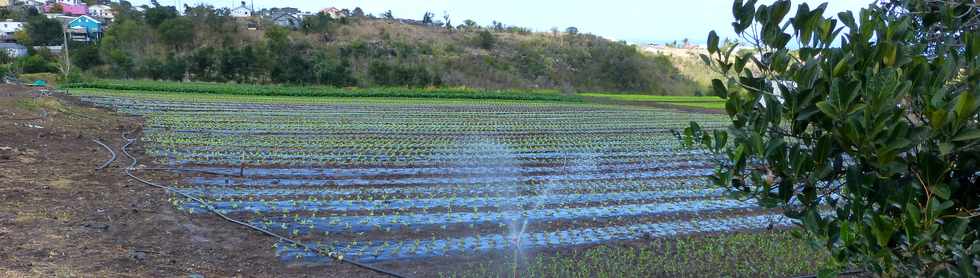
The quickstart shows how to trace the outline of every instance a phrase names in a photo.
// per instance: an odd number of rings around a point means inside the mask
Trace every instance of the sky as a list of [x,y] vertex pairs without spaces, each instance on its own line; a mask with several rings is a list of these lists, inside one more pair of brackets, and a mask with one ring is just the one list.
[[[693,42],[704,42],[710,30],[716,30],[721,37],[734,37],[731,25],[732,19],[731,8],[733,0],[605,0],[601,1],[571,0],[487,0],[483,1],[439,0],[337,0],[333,1],[313,0],[254,0],[255,9],[290,6],[306,11],[316,11],[331,6],[352,9],[359,6],[367,13],[379,15],[388,10],[392,10],[394,16],[400,18],[421,19],[426,11],[432,11],[440,21],[444,13],[448,13],[452,22],[457,25],[470,18],[481,25],[488,25],[495,20],[508,25],[528,27],[536,31],[546,31],[554,27],[564,30],[570,26],[577,27],[581,32],[599,35],[610,39],[634,42],[666,42],[688,38]],[[805,1],[812,6],[829,1],[828,14],[834,15],[843,10],[857,10],[868,5],[874,0],[819,0],[794,1],[794,6]],[[176,5],[204,3],[218,7],[239,6],[241,0],[157,0],[163,5]],[[147,4],[150,0],[129,0],[135,5]],[[760,3],[771,3],[773,0],[761,0]]]

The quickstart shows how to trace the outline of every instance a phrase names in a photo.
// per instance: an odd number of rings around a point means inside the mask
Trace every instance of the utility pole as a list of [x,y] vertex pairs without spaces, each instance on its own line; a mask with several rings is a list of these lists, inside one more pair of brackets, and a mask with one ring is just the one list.
[[63,46],[62,51],[64,55],[64,65],[65,63],[64,70],[65,80],[67,80],[70,72],[71,66],[70,58],[69,54],[68,35],[67,37],[68,30],[63,30]]

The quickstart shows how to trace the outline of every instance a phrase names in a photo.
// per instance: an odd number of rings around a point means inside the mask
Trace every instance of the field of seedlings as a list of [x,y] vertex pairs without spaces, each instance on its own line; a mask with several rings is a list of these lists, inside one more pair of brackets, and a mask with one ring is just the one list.
[[[709,128],[721,128],[728,122],[723,116],[578,103],[483,100],[332,98],[293,98],[157,93],[133,91],[72,90],[86,102],[147,118],[141,144],[158,164],[176,168],[187,177],[179,186],[184,191],[207,200],[217,209],[233,217],[362,262],[373,262],[536,250],[546,250],[709,233],[755,230],[789,225],[789,221],[748,201],[729,199],[723,190],[707,186],[706,176],[713,172],[709,156],[699,151],[682,149],[671,130],[682,130],[692,119]],[[284,261],[318,262],[328,260],[304,248],[283,244],[274,247]],[[174,198],[174,207],[192,214],[207,213],[202,204]]]

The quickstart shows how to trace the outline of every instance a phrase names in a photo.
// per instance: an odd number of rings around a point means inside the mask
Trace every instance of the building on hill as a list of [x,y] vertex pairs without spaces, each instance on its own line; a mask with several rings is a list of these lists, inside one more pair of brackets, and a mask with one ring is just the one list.
[[0,22],[0,40],[7,41],[13,41],[15,33],[19,31],[23,30],[25,22],[16,22],[11,20],[7,20],[9,21]]
[[302,24],[302,13],[281,12],[276,13],[272,13],[268,18],[277,25],[288,28],[299,28]]
[[44,7],[44,13],[57,13],[53,11],[56,6],[60,5],[62,10],[60,13],[64,15],[76,16],[87,15],[88,13],[88,7],[85,3],[77,4],[66,3],[60,2],[50,4],[46,4]]
[[281,7],[283,8],[276,7],[254,11],[254,16],[258,16],[270,18],[274,15],[285,13],[291,13],[300,14],[304,13],[300,9],[291,7]]
[[107,5],[103,5],[99,4],[100,5],[95,5],[88,7],[88,15],[97,18],[105,19],[106,20],[110,20],[114,19],[114,13],[111,7]]
[[22,45],[14,43],[0,43],[0,51],[4,51],[8,57],[18,58],[19,57],[23,57],[28,55],[28,48]]
[[71,40],[78,41],[88,42],[99,40],[102,36],[102,27],[103,23],[97,19],[89,16],[83,15],[69,22],[66,29]]
[[331,18],[336,19],[346,17],[346,15],[342,10],[335,7],[331,7],[323,9],[320,12],[331,16]]
[[251,8],[247,6],[245,1],[242,1],[240,6],[234,8],[230,10],[230,15],[233,17],[241,18],[252,17],[254,14],[254,10]]
[[13,5],[14,0],[0,0],[0,8],[6,8],[11,6],[12,5]]

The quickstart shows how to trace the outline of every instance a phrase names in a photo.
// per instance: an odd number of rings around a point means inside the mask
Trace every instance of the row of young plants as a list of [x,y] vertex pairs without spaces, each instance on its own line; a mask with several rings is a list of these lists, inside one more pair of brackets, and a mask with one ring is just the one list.
[[586,181],[523,183],[481,183],[446,185],[432,185],[401,187],[388,186],[347,188],[318,186],[282,188],[265,186],[256,186],[243,184],[247,181],[233,181],[221,186],[213,186],[206,184],[195,184],[191,180],[189,185],[183,188],[187,193],[219,201],[227,199],[267,200],[325,198],[333,200],[372,200],[376,198],[385,199],[392,197],[408,199],[417,198],[422,199],[466,196],[487,197],[513,196],[525,192],[572,193],[586,194],[633,191],[679,190],[684,189],[694,190],[705,189],[706,179],[686,176],[677,178],[640,180],[632,179],[584,180]]
[[205,167],[184,167],[184,169],[202,172],[241,176],[248,178],[262,177],[269,178],[304,179],[321,179],[326,180],[344,178],[387,178],[391,176],[415,176],[419,175],[461,177],[507,175],[543,175],[567,173],[612,172],[653,171],[690,168],[710,168],[709,162],[703,159],[698,161],[663,160],[663,162],[647,162],[624,164],[607,164],[602,165],[594,163],[585,164],[577,163],[571,164],[537,166],[533,165],[520,166],[516,165],[483,165],[471,167],[454,166],[450,164],[443,166],[427,166],[399,168],[395,167],[337,168],[311,168],[305,169],[279,168]]
[[[358,152],[352,151],[280,150],[275,149],[250,151],[245,149],[233,150],[168,150],[154,149],[149,151],[152,155],[168,158],[183,163],[193,163],[211,165],[232,164],[236,165],[244,163],[257,165],[302,164],[307,161],[311,164],[344,163],[354,163],[373,164],[401,162],[405,163],[409,162],[422,165],[440,163],[444,165],[485,165],[489,163],[495,165],[520,160],[530,163],[548,163],[561,164],[568,161],[567,157],[575,157],[595,163],[616,162],[627,163],[657,163],[663,166],[668,160],[662,158],[671,156],[670,151],[622,152],[610,152],[605,154],[587,153],[513,153],[509,154],[491,153],[475,153],[465,154],[438,152],[430,153],[415,151],[378,151],[383,153]],[[704,158],[695,156],[685,156],[673,161],[680,167],[700,167]]]
[[[649,238],[667,237],[703,233],[753,230],[769,227],[779,228],[792,225],[790,219],[777,215],[759,215],[755,216],[706,219],[695,221],[663,222],[593,228],[570,229],[557,231],[528,233],[517,236],[506,234],[492,234],[439,239],[395,240],[382,240],[362,242],[328,243],[320,243],[321,246],[347,254],[349,258],[365,262],[373,262],[402,259],[413,259],[473,254],[475,252],[504,252],[516,249],[531,249],[564,247],[597,244],[612,241],[625,241]],[[278,252],[282,260],[291,261],[299,260],[312,261],[324,261],[311,250],[285,244],[277,244]]]
[[[340,212],[357,211],[450,208],[467,209],[520,207],[525,204],[531,204],[541,206],[558,206],[565,207],[578,204],[599,203],[608,203],[632,201],[646,201],[685,198],[700,198],[721,197],[725,195],[723,191],[712,189],[695,190],[599,193],[593,194],[552,194],[528,196],[484,197],[447,197],[431,199],[385,199],[381,196],[372,200],[319,200],[315,198],[303,200],[292,199],[287,201],[276,200],[272,201],[261,200],[255,201],[239,200],[233,201],[216,201],[211,203],[212,207],[228,212],[291,212],[300,211],[323,212]],[[188,209],[197,207],[203,209],[203,205],[195,203],[185,203],[182,208]]]

